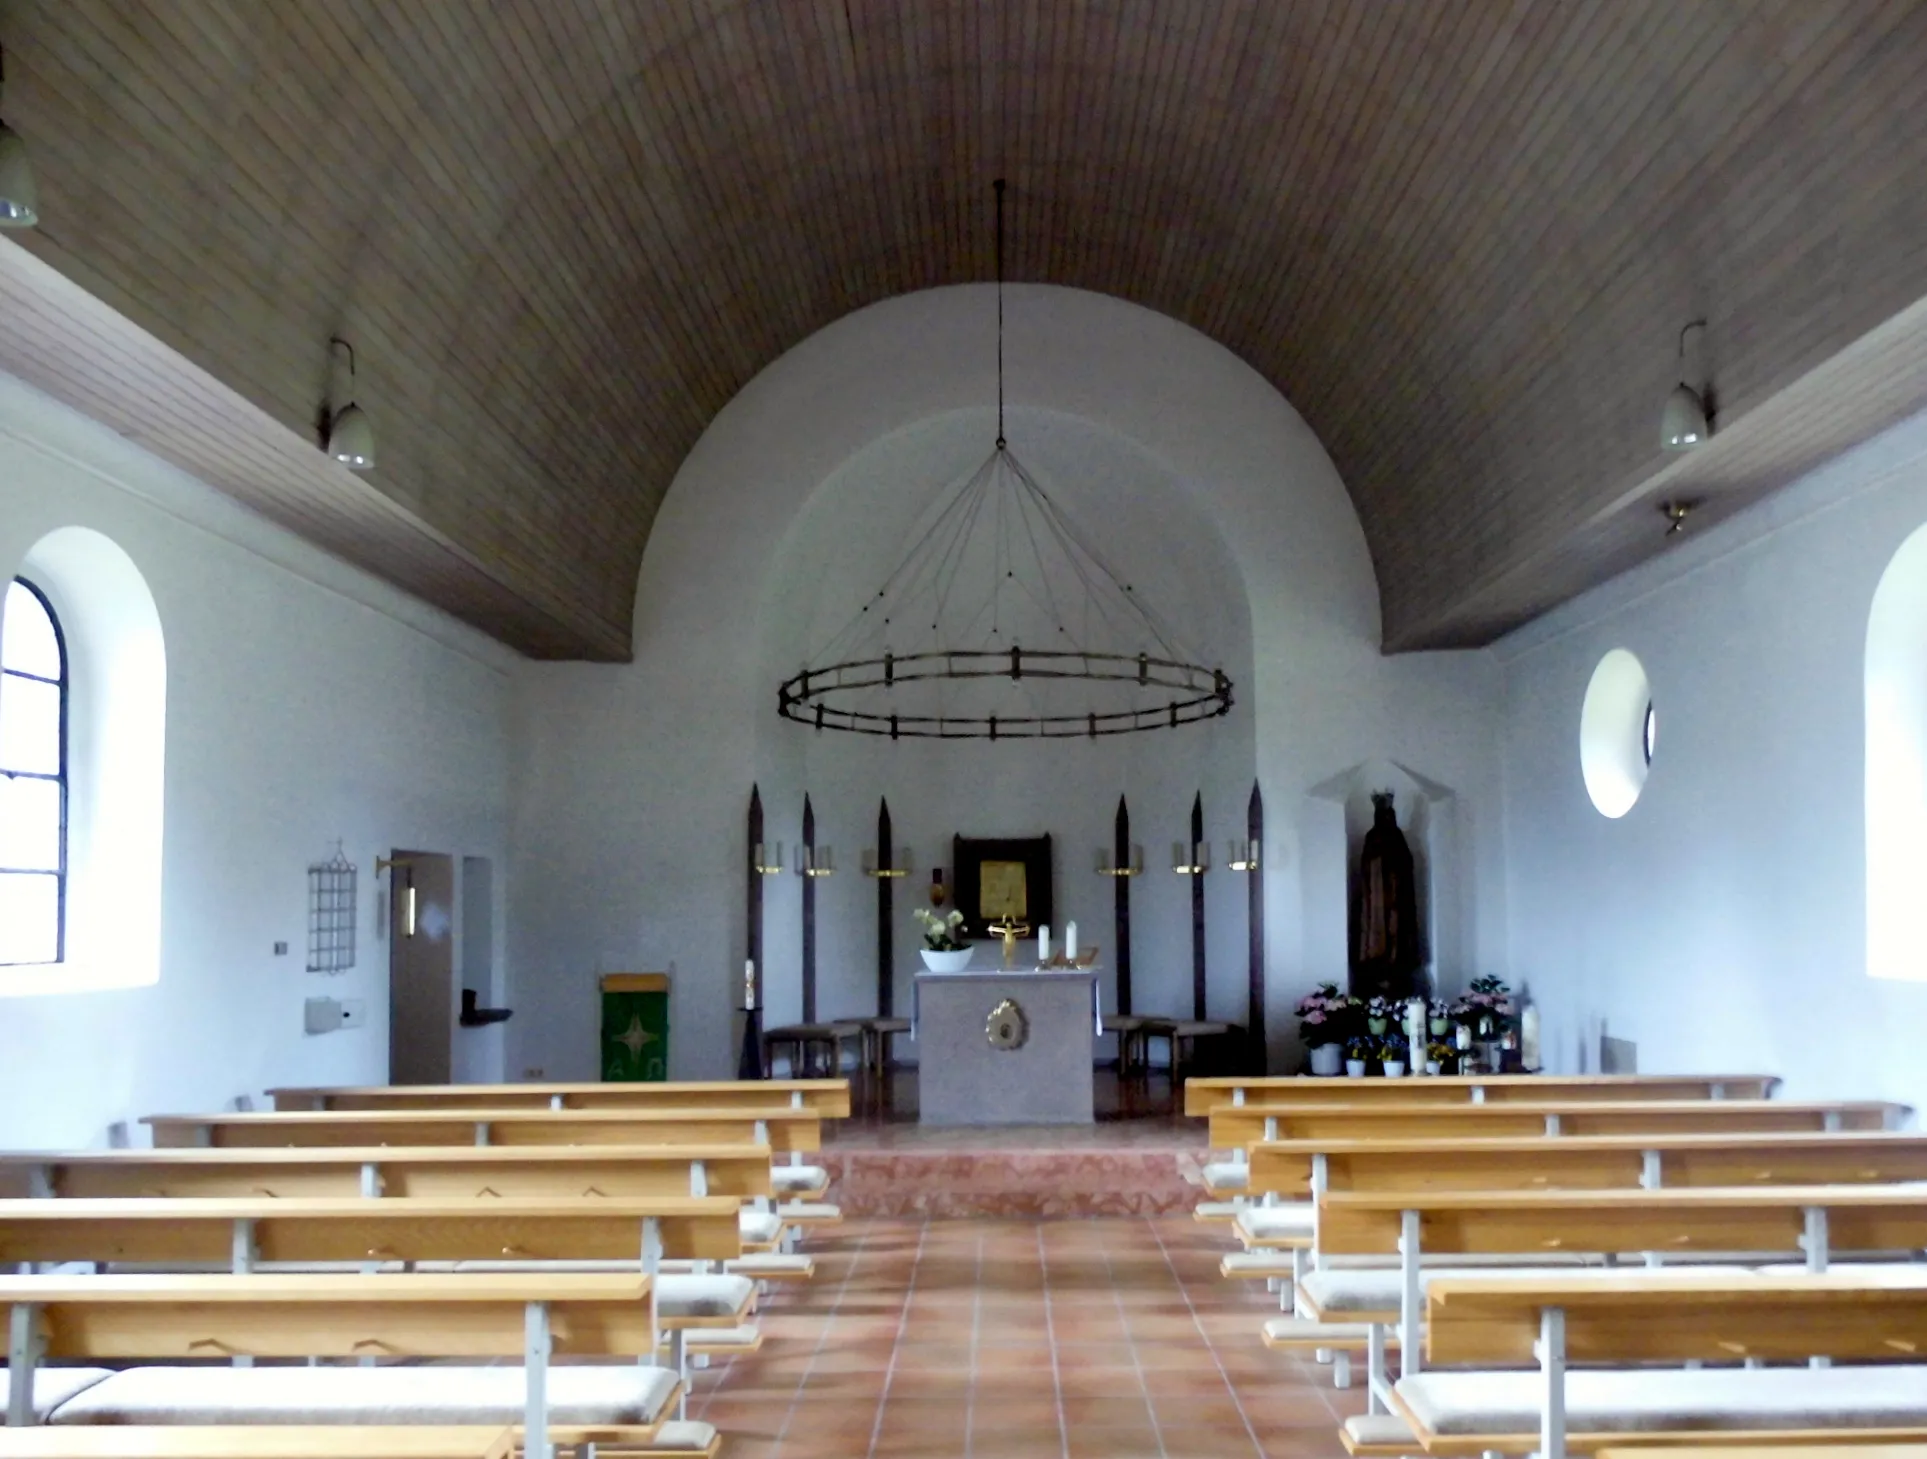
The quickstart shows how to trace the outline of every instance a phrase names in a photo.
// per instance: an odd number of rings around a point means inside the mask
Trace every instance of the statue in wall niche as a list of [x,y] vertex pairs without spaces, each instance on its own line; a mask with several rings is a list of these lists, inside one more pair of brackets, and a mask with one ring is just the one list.
[[1392,791],[1373,792],[1374,823],[1364,836],[1354,890],[1351,992],[1360,997],[1383,996],[1404,1000],[1418,991],[1416,975],[1423,964],[1414,858],[1395,816]]

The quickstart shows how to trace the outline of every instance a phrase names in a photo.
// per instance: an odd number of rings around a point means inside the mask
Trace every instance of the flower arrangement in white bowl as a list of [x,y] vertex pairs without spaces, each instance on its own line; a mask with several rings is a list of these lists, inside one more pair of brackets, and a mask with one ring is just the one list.
[[920,951],[925,967],[933,972],[960,972],[967,968],[972,956],[972,947],[963,934],[964,916],[960,910],[952,909],[947,914],[926,908],[918,908],[912,913],[921,927],[925,945]]

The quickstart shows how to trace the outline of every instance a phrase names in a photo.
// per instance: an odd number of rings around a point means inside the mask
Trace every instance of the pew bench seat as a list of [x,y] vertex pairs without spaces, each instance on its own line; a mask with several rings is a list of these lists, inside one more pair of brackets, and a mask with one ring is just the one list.
[[814,1227],[835,1225],[841,1223],[842,1217],[840,1207],[829,1203],[808,1201],[787,1201],[779,1205],[775,1213],[786,1226]]
[[687,1351],[693,1355],[710,1356],[738,1356],[756,1353],[762,1347],[763,1333],[752,1325],[731,1328],[713,1328],[691,1333],[687,1340]]
[[[1591,1450],[1626,1435],[1689,1437],[1702,1434],[1797,1433],[1823,1438],[1830,1431],[1927,1438],[1927,1364],[1889,1365],[1743,1369],[1574,1369],[1567,1372],[1565,1394],[1568,1449]],[[1400,1379],[1392,1389],[1393,1400],[1409,1427],[1402,1453],[1422,1447],[1428,1454],[1526,1453],[1539,1447],[1544,1380],[1537,1372],[1440,1370]]]
[[[724,1262],[724,1270],[730,1274],[743,1276],[759,1282],[809,1281],[814,1278],[814,1260],[805,1254],[768,1252],[747,1254]],[[666,1273],[675,1269],[674,1263],[665,1262],[662,1268]]]
[[[667,1273],[657,1275],[654,1282],[659,1325],[669,1328],[740,1325],[753,1310],[755,1301],[755,1281],[746,1276],[730,1274]],[[509,1261],[478,1261],[447,1264],[447,1270],[471,1273],[536,1273],[547,1271],[579,1273],[617,1273],[636,1270],[635,1264],[604,1260],[579,1260],[536,1263]]]
[[1246,1202],[1235,1200],[1207,1200],[1199,1203],[1194,1209],[1194,1219],[1202,1223],[1232,1222],[1246,1207]]
[[1294,1279],[1295,1269],[1291,1253],[1260,1249],[1261,1250],[1230,1252],[1221,1258],[1219,1270],[1221,1277],[1234,1280],[1290,1281]]
[[1347,1418],[1340,1429],[1340,1439],[1346,1451],[1356,1459],[1400,1459],[1415,1452],[1416,1442],[1409,1424],[1397,1415],[1385,1413],[1368,1413]]
[[[355,1367],[260,1366],[245,1368],[210,1366],[146,1366],[122,1370],[90,1385],[53,1409],[48,1422],[54,1425],[391,1425],[414,1424],[509,1427],[523,1422],[527,1390],[523,1368],[518,1364]],[[549,1420],[558,1427],[653,1426],[670,1417],[681,1390],[680,1376],[670,1369],[632,1364],[613,1365],[560,1364],[548,1368]]]
[[829,1185],[829,1173],[823,1165],[778,1165],[771,1168],[770,1177],[773,1191],[780,1197],[818,1198],[827,1192]]
[[[34,1375],[32,1411],[36,1423],[43,1422],[56,1409],[90,1387],[111,1376],[111,1370],[92,1367],[38,1368]],[[11,1373],[0,1368],[0,1399],[11,1399]]]
[[[1393,1322],[1397,1320],[1404,1278],[1397,1267],[1329,1267],[1304,1273],[1297,1287],[1307,1311],[1317,1318],[1367,1322]],[[1628,1269],[1585,1264],[1584,1257],[1533,1256],[1529,1263],[1469,1262],[1462,1258],[1455,1265],[1424,1265],[1421,1274],[1421,1286],[1440,1279],[1492,1277],[1575,1279],[1595,1277],[1609,1281],[1628,1273]],[[1693,1267],[1696,1273],[1707,1276],[1745,1276],[1748,1268],[1708,1265]]]
[[[1287,1351],[1334,1349],[1361,1350],[1366,1348],[1374,1324],[1363,1322],[1331,1322],[1302,1317],[1281,1317],[1265,1322],[1262,1332],[1263,1343],[1269,1349]],[[1397,1340],[1395,1332],[1386,1332],[1387,1351],[1397,1349]]]
[[1309,1247],[1314,1232],[1315,1210],[1311,1202],[1246,1207],[1240,1208],[1233,1221],[1234,1232],[1247,1248],[1287,1249]]

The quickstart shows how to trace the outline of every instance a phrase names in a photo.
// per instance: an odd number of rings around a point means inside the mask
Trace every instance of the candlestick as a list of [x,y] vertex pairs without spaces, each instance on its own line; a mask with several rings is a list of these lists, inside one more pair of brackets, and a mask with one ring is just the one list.
[[1049,963],[1052,953],[1052,945],[1051,930],[1048,925],[1044,925],[1039,928],[1038,937],[1038,958],[1040,965]]
[[1075,965],[1078,953],[1078,929],[1075,920],[1067,924],[1065,931],[1065,952],[1067,959]]

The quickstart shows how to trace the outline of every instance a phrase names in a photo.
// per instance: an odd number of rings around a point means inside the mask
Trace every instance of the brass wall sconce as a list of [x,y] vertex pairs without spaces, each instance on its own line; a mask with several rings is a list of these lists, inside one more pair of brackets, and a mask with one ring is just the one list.
[[1234,840],[1228,843],[1227,868],[1233,871],[1250,873],[1260,870],[1260,842],[1255,839],[1248,841]]
[[772,843],[756,843],[752,848],[752,865],[755,873],[766,876],[780,875],[784,869],[783,850],[781,841]]
[[1179,875],[1203,875],[1209,870],[1209,846],[1207,842],[1190,843],[1174,842],[1172,854],[1172,870]]
[[1659,503],[1659,510],[1668,522],[1665,535],[1669,537],[1681,534],[1685,529],[1687,517],[1701,504],[1697,499],[1677,499]]
[[798,875],[810,878],[827,877],[835,873],[833,848],[827,845],[813,847],[800,844],[796,849],[796,870]]
[[1114,864],[1112,852],[1101,850],[1096,854],[1096,873],[1102,876],[1117,877],[1133,877],[1141,874],[1143,870],[1143,856],[1141,847],[1132,844],[1129,864],[1121,865]]
[[876,850],[867,847],[863,854],[862,874],[867,877],[897,879],[907,877],[911,870],[910,856],[907,848],[897,853],[893,864],[880,865]]

